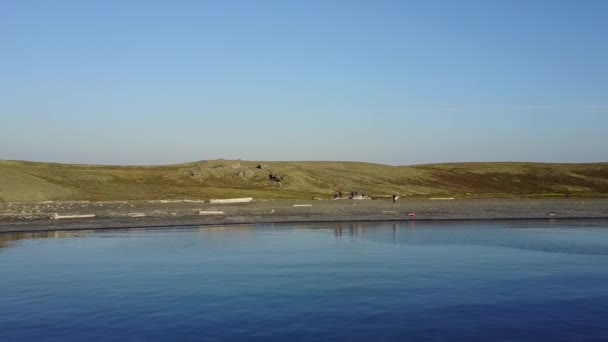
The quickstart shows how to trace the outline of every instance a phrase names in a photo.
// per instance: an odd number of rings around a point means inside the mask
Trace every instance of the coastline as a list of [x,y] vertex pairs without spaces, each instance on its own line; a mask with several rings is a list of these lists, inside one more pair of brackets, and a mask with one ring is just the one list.
[[[608,199],[592,198],[549,199],[461,199],[447,200],[403,199],[394,203],[384,200],[342,200],[302,201],[298,200],[264,201],[234,204],[212,204],[195,201],[132,201],[110,202],[50,202],[28,203],[0,203],[0,234],[7,233],[83,230],[176,227],[247,224],[319,222],[412,221],[514,220],[557,220],[608,219]],[[95,217],[51,219],[55,215],[93,215]]]

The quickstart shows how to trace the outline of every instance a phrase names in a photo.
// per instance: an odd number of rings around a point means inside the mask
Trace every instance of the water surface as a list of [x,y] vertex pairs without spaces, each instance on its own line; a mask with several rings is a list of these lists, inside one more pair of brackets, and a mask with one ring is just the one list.
[[309,340],[390,341],[420,339],[443,340],[608,340],[608,223],[603,221],[564,223],[501,222],[497,223],[365,223],[266,225],[169,229],[150,229],[92,232],[0,235],[0,329],[2,341],[189,340],[239,341],[264,340]]

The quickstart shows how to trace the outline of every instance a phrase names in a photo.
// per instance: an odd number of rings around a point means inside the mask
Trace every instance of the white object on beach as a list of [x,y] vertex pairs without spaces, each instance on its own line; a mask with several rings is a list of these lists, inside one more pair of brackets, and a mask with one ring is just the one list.
[[311,204],[294,204],[293,207],[310,207],[313,205]]
[[51,219],[57,220],[58,219],[64,219],[83,218],[91,218],[96,216],[94,214],[76,215],[60,215],[56,213],[54,213],[51,217]]
[[146,201],[149,203],[203,203],[206,201],[202,200],[192,200],[185,199],[181,200],[152,200]]
[[215,204],[236,203],[247,203],[253,201],[253,198],[249,197],[245,198],[241,198],[223,199],[212,199],[211,198],[210,203]]
[[199,211],[199,215],[224,215],[224,212],[222,211],[201,211],[203,210]]
[[131,217],[144,217],[147,215],[143,213],[129,213],[128,215]]
[[452,200],[456,199],[452,197],[450,198],[430,198],[430,200]]

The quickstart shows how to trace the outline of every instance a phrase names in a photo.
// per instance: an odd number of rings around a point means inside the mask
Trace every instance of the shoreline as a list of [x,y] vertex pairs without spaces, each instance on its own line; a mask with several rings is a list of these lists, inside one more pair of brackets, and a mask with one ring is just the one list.
[[[155,201],[90,202],[0,203],[0,234],[6,233],[117,229],[208,226],[218,225],[311,223],[416,221],[421,222],[523,220],[547,221],[556,220],[595,220],[608,219],[608,198],[577,199],[460,199],[441,201],[410,199],[400,200],[396,203],[380,200],[300,201],[296,200],[276,201],[261,201],[237,204],[216,204],[177,201],[166,203]],[[66,215],[96,215],[88,218],[51,219],[52,214]],[[211,216],[201,215],[200,212],[212,212]]]
[[156,224],[152,224],[148,223],[144,224],[118,225],[111,223],[103,222],[92,224],[81,222],[74,222],[73,224],[49,227],[48,225],[33,224],[31,225],[19,226],[13,230],[0,227],[0,235],[6,234],[33,233],[80,231],[85,231],[146,229],[179,228],[209,227],[216,226],[226,227],[256,224],[257,225],[310,223],[314,224],[319,223],[346,223],[350,222],[357,223],[384,222],[408,222],[431,223],[436,222],[440,223],[453,222],[503,222],[507,221],[516,222],[543,222],[552,223],[557,222],[608,221],[608,217],[564,217],[562,218],[470,218],[448,219],[388,219],[384,218],[378,219],[351,219],[321,220],[297,219],[286,221],[274,221],[212,222],[182,223],[177,223],[173,221],[165,221],[168,223]]

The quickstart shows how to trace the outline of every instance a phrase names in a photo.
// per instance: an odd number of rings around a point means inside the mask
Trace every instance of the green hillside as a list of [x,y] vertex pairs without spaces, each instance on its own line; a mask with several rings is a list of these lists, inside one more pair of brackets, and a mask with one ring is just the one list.
[[[0,161],[0,202],[63,200],[88,200],[93,201],[175,199],[199,199],[241,197],[249,196],[261,199],[276,199],[320,197],[329,198],[337,191],[349,192],[356,191],[372,196],[390,195],[394,193],[409,197],[450,196],[463,197],[562,196],[580,196],[599,197],[608,195],[608,163],[583,164],[501,163],[462,163],[407,166],[396,166],[351,162],[269,162],[232,160],[214,160],[182,164],[161,166],[117,166],[81,165],[12,161]],[[281,184],[270,179],[269,174],[283,179]]]

